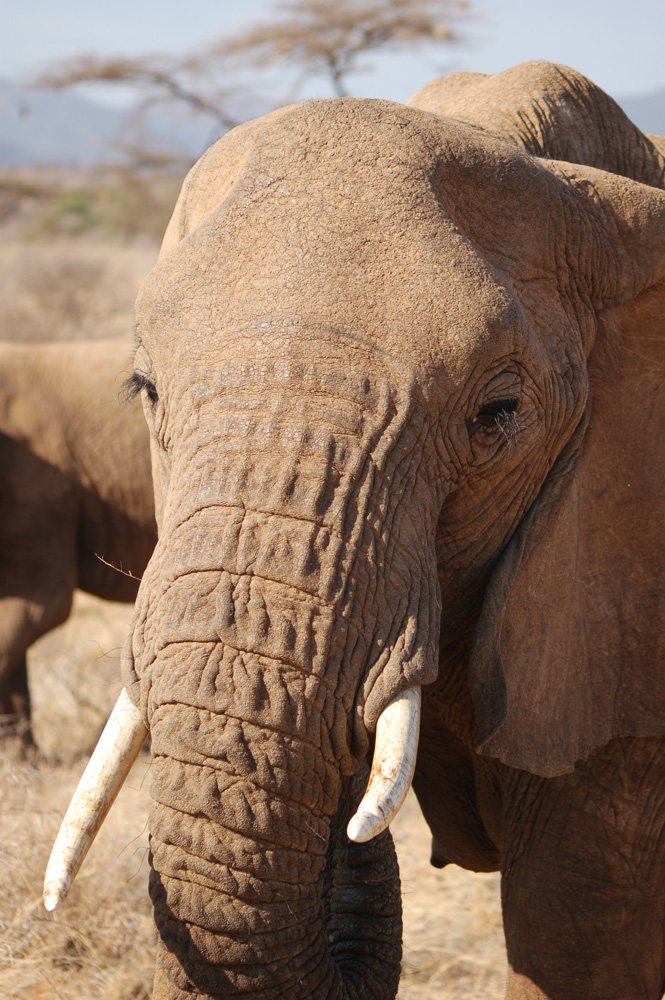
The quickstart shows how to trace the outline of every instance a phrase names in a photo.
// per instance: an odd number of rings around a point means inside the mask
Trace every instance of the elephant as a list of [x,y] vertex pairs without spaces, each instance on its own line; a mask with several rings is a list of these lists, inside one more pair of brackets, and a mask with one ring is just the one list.
[[241,125],[210,148],[186,178],[156,265],[138,294],[133,391],[142,398],[150,435],[160,538],[142,580],[122,665],[125,689],[61,829],[45,878],[45,906],[58,905],[147,729],[153,742],[150,893],[158,934],[154,1000],[224,997],[305,1000],[395,997],[398,986],[402,933],[398,872],[388,828],[411,782],[432,835],[432,864],[501,872],[510,1000],[660,999],[665,988],[665,686],[660,681],[665,654],[665,448],[665,139],[643,135],[596,85],[568,67],[533,61],[495,75],[456,73],[428,84],[406,104],[355,98],[306,101]]
[[33,641],[68,619],[75,587],[107,600],[134,603],[139,581],[157,540],[148,434],[140,409],[119,400],[123,364],[130,364],[131,341],[112,339],[92,342],[22,344],[0,343],[0,711],[3,743],[30,755],[36,749],[31,724],[26,653]]

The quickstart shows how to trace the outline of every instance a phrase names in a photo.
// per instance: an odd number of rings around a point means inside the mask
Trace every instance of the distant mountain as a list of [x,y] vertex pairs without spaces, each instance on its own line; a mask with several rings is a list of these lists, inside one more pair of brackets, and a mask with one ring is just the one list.
[[217,136],[211,129],[210,122],[193,116],[184,109],[180,110],[156,107],[150,112],[139,134],[135,114],[97,105],[67,93],[21,87],[0,78],[0,165],[11,166],[40,165],[87,166],[102,162],[106,163],[121,162],[127,157],[122,147],[140,144],[151,150],[194,158],[198,157]]
[[0,80],[0,162],[5,165],[58,164],[77,166],[115,158],[110,151],[110,141],[120,124],[119,115],[111,110],[95,107],[75,97],[47,91],[33,91],[18,87],[5,80]]
[[627,98],[617,98],[617,101],[632,121],[645,133],[659,135],[665,135],[665,88],[650,95]]

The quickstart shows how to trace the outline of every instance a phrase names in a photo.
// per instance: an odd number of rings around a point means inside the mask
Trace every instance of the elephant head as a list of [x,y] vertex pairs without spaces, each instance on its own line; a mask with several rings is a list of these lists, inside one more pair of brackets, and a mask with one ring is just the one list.
[[[141,393],[150,430],[160,534],[142,583],[123,665],[130,714],[141,720],[126,742],[137,745],[148,727],[154,754],[151,890],[160,940],[154,996],[393,997],[400,957],[397,877],[386,825],[391,815],[411,774],[419,688],[461,696],[467,663],[478,748],[541,774],[560,773],[595,742],[617,734],[613,719],[582,740],[583,717],[539,730],[541,698],[557,692],[559,627],[540,662],[539,632],[526,642],[532,605],[539,626],[550,601],[565,629],[575,611],[568,592],[550,592],[549,561],[569,563],[580,550],[580,494],[598,483],[597,455],[611,455],[619,425],[612,423],[601,448],[589,440],[594,405],[602,407],[612,345],[637,312],[648,321],[665,269],[665,192],[607,169],[527,154],[515,139],[466,119],[381,101],[346,98],[297,104],[235,129],[207,151],[186,180],[159,258],[138,299],[134,388]],[[377,732],[371,794],[344,835],[366,781],[365,756]],[[390,723],[406,704],[407,733]]]

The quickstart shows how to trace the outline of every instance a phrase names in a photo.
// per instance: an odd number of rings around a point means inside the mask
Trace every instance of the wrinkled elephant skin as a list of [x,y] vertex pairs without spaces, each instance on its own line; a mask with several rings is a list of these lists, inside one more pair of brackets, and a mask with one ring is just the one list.
[[660,998],[664,988],[665,686],[656,678],[665,654],[663,367],[665,360],[665,140],[643,136],[608,97],[577,73],[551,64],[529,63],[494,77],[461,73],[430,84],[407,105],[351,98],[296,104],[234,129],[207,152],[185,182],[159,258],[138,299],[134,389],[143,395],[156,479],[159,540],[140,589],[123,667],[127,692],[153,735],[152,892],[159,938],[154,1000],[233,996],[307,1000],[395,997],[399,970],[400,920],[396,870],[388,833],[356,845],[343,832],[366,782],[368,748],[382,713],[400,691],[423,687],[423,711],[414,786],[433,835],[432,861],[502,871],[510,998]]

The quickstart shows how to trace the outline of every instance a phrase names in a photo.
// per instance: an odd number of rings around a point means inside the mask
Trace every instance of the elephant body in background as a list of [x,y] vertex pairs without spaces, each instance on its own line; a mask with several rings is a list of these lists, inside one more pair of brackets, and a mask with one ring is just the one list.
[[122,340],[28,345],[0,344],[0,712],[3,736],[18,736],[25,747],[32,744],[26,653],[32,642],[68,618],[75,587],[113,601],[133,602],[144,570],[156,541],[148,436],[140,410],[119,400],[122,367],[129,363],[130,345]]
[[[399,973],[400,917],[395,860],[387,830],[367,842],[344,831],[366,781],[369,744],[411,746],[390,721],[402,695],[424,695],[414,786],[433,836],[432,861],[501,872],[511,999],[660,998],[665,988],[665,684],[664,394],[665,346],[665,143],[642,135],[608,97],[572,69],[530,62],[493,78],[461,73],[426,86],[408,105],[352,99],[306,102],[238,127],[211,148],[186,179],[156,267],[139,294],[133,391],[141,394],[150,433],[160,538],[143,578],[122,665],[127,694],[152,737],[151,891],[159,937],[154,1000],[231,996],[299,1000],[395,997]],[[389,790],[374,803],[373,833],[384,826],[394,785],[378,763],[371,779]]]

